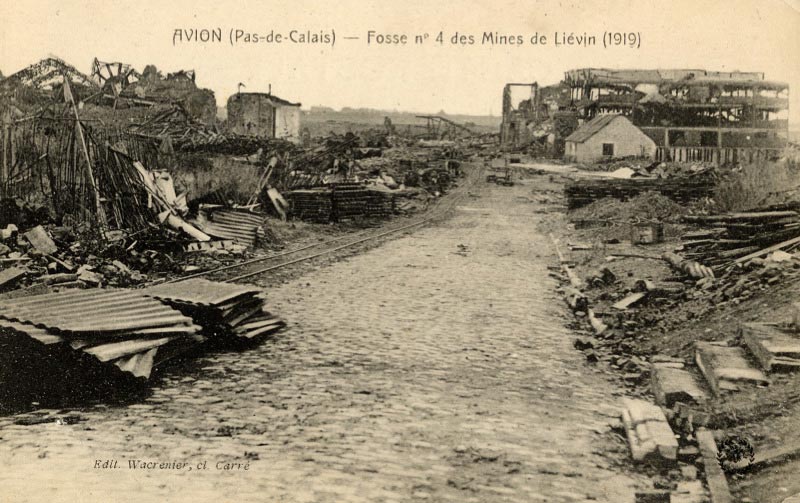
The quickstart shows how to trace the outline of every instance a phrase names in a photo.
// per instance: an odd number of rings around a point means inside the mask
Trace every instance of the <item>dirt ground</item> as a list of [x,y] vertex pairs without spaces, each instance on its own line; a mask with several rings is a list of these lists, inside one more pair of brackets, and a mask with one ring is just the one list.
[[[568,314],[547,268],[556,261],[553,245],[536,227],[549,216],[546,203],[530,203],[531,185],[524,181],[510,188],[483,184],[453,210],[450,218],[343,259],[316,265],[277,284],[267,276],[258,283],[269,286],[268,305],[290,325],[275,338],[250,351],[213,353],[163,374],[147,397],[133,403],[50,411],[0,418],[0,457],[6,474],[28,471],[27,480],[0,476],[5,492],[27,502],[34,486],[41,501],[93,501],[98,494],[117,494],[119,502],[149,496],[171,501],[191,501],[213,493],[218,501],[579,501],[632,502],[635,488],[652,488],[650,478],[631,469],[624,440],[615,431],[621,386],[584,362],[583,356],[572,348]],[[134,460],[167,464],[163,467],[130,469]],[[24,421],[49,414],[53,421]]]

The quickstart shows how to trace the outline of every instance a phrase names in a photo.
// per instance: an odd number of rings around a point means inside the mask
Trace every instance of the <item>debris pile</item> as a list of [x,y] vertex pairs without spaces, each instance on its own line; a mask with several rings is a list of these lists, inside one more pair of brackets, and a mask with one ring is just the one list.
[[638,226],[649,224],[665,224],[660,226],[665,237],[673,237],[681,232],[677,224],[681,215],[687,213],[687,208],[656,192],[649,191],[637,195],[625,201],[612,198],[604,198],[569,212],[569,219],[577,229],[592,228],[598,229],[595,233],[605,241],[614,240],[627,240],[631,238]]
[[203,333],[211,339],[224,341],[233,337],[251,340],[271,334],[286,325],[283,321],[271,315],[265,308],[265,297],[262,290],[255,287],[216,282],[198,278],[163,284],[146,288],[142,292],[146,295],[163,301],[191,317],[194,322],[203,327]]
[[790,209],[767,208],[760,210],[754,210],[746,212],[710,215],[684,215],[683,220],[700,228],[683,235],[682,248],[684,256],[710,266],[724,266],[732,263],[742,264],[752,259],[763,257],[770,253],[780,250],[789,250],[800,245],[800,212]]
[[0,230],[0,291],[12,288],[39,284],[83,287],[106,286],[129,286],[145,282],[149,276],[141,270],[152,270],[161,266],[161,253],[139,246],[143,241],[129,241],[125,250],[113,245],[105,254],[95,246],[91,248],[92,240],[81,241],[70,228],[37,225],[21,233],[15,224],[8,224],[5,229]]
[[288,141],[218,131],[215,127],[207,125],[193,118],[182,106],[175,104],[139,124],[130,128],[131,133],[140,137],[157,141],[165,149],[171,149],[180,152],[196,152],[237,155],[246,155],[255,153],[262,149],[258,157],[284,154],[296,151],[296,147]]
[[709,185],[707,181],[688,178],[661,179],[657,178],[591,178],[572,181],[566,184],[564,191],[569,209],[575,209],[607,197],[625,201],[645,192],[656,192],[680,204],[688,204],[694,201],[709,197],[713,194],[713,186]]
[[613,198],[604,198],[570,212],[570,220],[574,222],[629,222],[658,221],[663,222],[673,220],[686,213],[687,209],[683,206],[657,192],[648,191],[639,194],[625,201]]
[[141,390],[156,370],[175,357],[196,355],[206,347],[241,347],[243,342],[256,342],[284,327],[285,323],[266,311],[263,290],[253,287],[194,279],[177,283],[165,284],[141,290],[123,289],[74,289],[0,301],[0,382],[5,383],[0,392],[0,408],[21,406],[31,401],[56,404],[61,400]]
[[704,181],[712,184],[719,178],[718,167],[714,164],[685,163],[673,162],[650,162],[637,158],[615,158],[606,161],[602,161],[592,164],[580,164],[580,170],[585,171],[603,171],[612,173],[612,176],[624,178],[650,178],[665,179],[678,178],[683,179],[690,178],[694,181]]

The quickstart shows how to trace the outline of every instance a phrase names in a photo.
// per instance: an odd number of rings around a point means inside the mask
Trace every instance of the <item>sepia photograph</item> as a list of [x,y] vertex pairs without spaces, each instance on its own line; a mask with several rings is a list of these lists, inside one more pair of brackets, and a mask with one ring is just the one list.
[[800,0],[408,0],[175,0],[22,0],[0,3],[0,503],[800,503]]

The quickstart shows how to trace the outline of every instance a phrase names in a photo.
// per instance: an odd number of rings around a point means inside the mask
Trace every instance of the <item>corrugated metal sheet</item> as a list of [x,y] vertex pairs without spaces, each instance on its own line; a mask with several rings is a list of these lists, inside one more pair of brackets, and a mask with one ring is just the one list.
[[221,209],[215,211],[211,214],[210,219],[200,219],[202,230],[206,233],[212,236],[224,239],[231,239],[247,246],[254,246],[258,235],[258,231],[264,221],[264,217],[259,215],[237,211]]
[[150,378],[153,366],[170,355],[159,358],[158,349],[170,343],[182,340],[185,347],[203,339],[194,334],[191,338],[173,336],[154,339],[129,339],[108,343],[97,340],[71,340],[51,333],[46,329],[25,323],[0,319],[0,335],[12,335],[27,336],[40,343],[46,348],[61,348],[65,350],[52,353],[43,353],[44,357],[51,358],[57,355],[65,369],[71,367],[84,368],[88,362],[79,355],[88,354],[95,358],[98,365],[106,363],[112,364],[121,371],[139,378]]
[[269,334],[283,327],[285,323],[264,310],[265,297],[263,291],[259,288],[228,283],[215,282],[200,278],[195,278],[179,282],[160,285],[142,290],[147,294],[176,306],[192,316],[198,324],[210,329],[209,332],[217,335],[226,334],[248,339]]
[[109,338],[139,336],[145,337],[165,332],[189,334],[199,331],[190,318],[157,300],[131,290],[112,290],[82,290],[35,296],[24,299],[16,299],[0,302],[0,318],[27,323],[42,328],[59,335],[68,334],[81,337],[98,337]]
[[46,329],[39,328],[32,325],[0,319],[0,331],[4,332],[11,331],[28,336],[41,343],[47,345],[62,343],[65,342],[63,338],[49,333]]
[[264,292],[260,288],[229,283],[211,281],[201,278],[195,278],[187,280],[159,285],[140,290],[146,295],[159,299],[203,306],[220,306],[226,303],[234,305],[240,297],[251,297]]

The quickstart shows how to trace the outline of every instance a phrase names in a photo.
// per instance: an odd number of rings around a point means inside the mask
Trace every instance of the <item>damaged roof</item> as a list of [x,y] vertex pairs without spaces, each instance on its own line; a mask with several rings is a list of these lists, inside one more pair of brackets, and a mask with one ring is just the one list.
[[737,71],[725,72],[700,69],[618,69],[596,68],[580,68],[565,72],[566,81],[588,81],[605,84],[620,84],[643,83],[658,84],[668,82],[680,82],[725,83],[780,87],[787,86],[786,83],[766,81],[764,72],[747,72]]
[[301,106],[301,103],[294,103],[283,99],[269,93],[257,92],[250,92],[240,93],[242,92],[234,94],[230,97],[228,101],[237,100],[243,97],[249,97],[249,96],[265,98],[271,101],[273,105],[288,106]]
[[600,131],[617,118],[621,118],[629,122],[628,119],[621,115],[613,114],[608,114],[604,115],[600,115],[582,125],[567,137],[565,141],[579,143],[583,143]]

